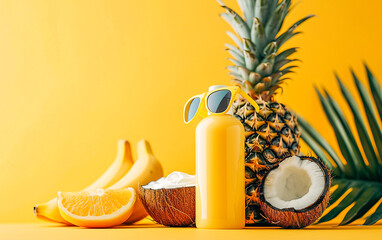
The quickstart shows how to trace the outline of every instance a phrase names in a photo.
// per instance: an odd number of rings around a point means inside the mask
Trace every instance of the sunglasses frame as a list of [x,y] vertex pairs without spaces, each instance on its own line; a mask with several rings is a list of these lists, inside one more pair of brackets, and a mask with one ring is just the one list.
[[[194,120],[196,116],[200,116],[205,117],[210,113],[210,115],[217,115],[226,114],[230,109],[235,98],[238,93],[242,96],[255,108],[256,112],[259,112],[259,107],[255,101],[248,95],[238,86],[232,86],[230,87],[224,87],[213,90],[202,94],[196,95],[190,98],[186,103],[184,107],[183,115],[183,119],[186,124],[190,123],[193,119]],[[216,92],[223,90],[229,90],[231,93],[231,98],[229,103],[225,111],[218,113],[211,112],[211,111],[208,107],[208,97],[212,94]],[[199,98],[200,102],[197,110],[195,114],[191,120],[189,121],[186,120],[186,114],[189,110],[190,104],[195,98]],[[204,105],[204,107],[200,106]]]

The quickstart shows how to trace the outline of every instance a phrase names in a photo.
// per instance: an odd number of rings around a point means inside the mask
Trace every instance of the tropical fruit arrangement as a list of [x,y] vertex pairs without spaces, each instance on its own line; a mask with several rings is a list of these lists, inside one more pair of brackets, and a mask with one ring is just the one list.
[[261,212],[260,207],[259,193],[258,189],[266,173],[282,159],[287,156],[299,154],[299,143],[300,133],[296,116],[283,104],[276,101],[275,96],[281,88],[281,84],[288,79],[285,75],[291,72],[296,66],[288,64],[297,60],[289,58],[298,48],[290,48],[281,52],[280,49],[284,43],[299,33],[295,28],[313,16],[310,15],[296,22],[284,32],[280,32],[283,23],[291,8],[291,0],[280,1],[276,0],[237,0],[243,13],[243,17],[219,1],[226,12],[220,15],[231,25],[236,33],[227,32],[237,46],[226,44],[228,52],[234,57],[230,59],[234,65],[228,67],[234,82],[242,87],[259,105],[260,110],[257,114],[251,105],[242,99],[238,100],[234,109],[234,115],[243,123],[246,133],[245,151],[246,157],[246,219],[246,224],[264,224],[268,223]]
[[[286,228],[302,228],[314,223],[319,223],[331,220],[344,210],[351,206],[341,224],[348,224],[362,217],[374,207],[379,206],[366,218],[365,225],[373,224],[382,219],[382,168],[382,133],[380,125],[382,118],[382,90],[372,72],[366,67],[371,93],[371,97],[354,72],[353,77],[363,104],[369,126],[365,122],[352,95],[338,77],[337,78],[342,93],[353,115],[359,139],[355,136],[337,103],[325,89],[323,93],[317,90],[323,108],[336,136],[342,157],[327,142],[308,122],[287,108],[285,104],[276,101],[276,96],[282,89],[282,85],[296,66],[289,63],[297,61],[290,56],[297,51],[296,47],[280,50],[285,42],[301,32],[295,29],[313,15],[306,16],[285,30],[281,31],[285,19],[291,11],[291,0],[237,0],[243,15],[237,13],[219,0],[220,4],[225,11],[220,16],[232,26],[234,33],[227,32],[235,44],[226,44],[227,50],[232,56],[231,60],[234,65],[227,67],[234,83],[252,98],[237,98],[233,105],[233,116],[244,125],[245,135],[245,205],[247,226],[258,225],[276,225]],[[133,224],[149,215],[158,223],[167,226],[195,226],[195,195],[196,187],[195,176],[175,171],[164,178],[161,164],[155,157],[148,142],[144,140],[138,141],[138,159],[133,161],[129,141],[119,140],[117,158],[101,177],[81,192],[58,192],[57,197],[43,204],[36,205],[34,209],[36,217],[51,221],[85,227],[110,227],[122,224]],[[307,144],[317,157],[304,156],[300,151],[300,136]],[[338,205],[324,213],[327,206],[339,200]],[[259,107],[259,112],[249,103],[253,98]]]

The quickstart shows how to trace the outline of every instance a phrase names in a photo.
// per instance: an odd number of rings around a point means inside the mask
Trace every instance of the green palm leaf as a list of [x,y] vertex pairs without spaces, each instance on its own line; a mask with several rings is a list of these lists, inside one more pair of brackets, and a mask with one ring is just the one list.
[[[378,204],[382,197],[382,130],[381,126],[382,112],[382,92],[381,87],[377,80],[365,63],[370,92],[366,88],[353,71],[351,71],[355,85],[362,103],[361,107],[357,105],[355,98],[337,75],[336,78],[343,96],[353,116],[353,123],[357,131],[355,132],[350,129],[351,121],[346,118],[336,101],[326,90],[322,92],[316,89],[322,107],[336,137],[340,152],[337,154],[324,138],[305,120],[299,116],[299,123],[301,131],[301,136],[304,141],[316,155],[322,159],[332,171],[334,177],[333,186],[338,186],[332,194],[330,204],[337,202],[339,203],[319,219],[317,224],[329,221],[336,217],[346,209],[350,208],[339,225],[345,225],[353,222],[358,219],[365,218],[364,225],[371,225],[382,219],[382,203]],[[374,207],[376,207],[375,211],[367,216],[364,215]],[[346,163],[342,162],[340,156]]]

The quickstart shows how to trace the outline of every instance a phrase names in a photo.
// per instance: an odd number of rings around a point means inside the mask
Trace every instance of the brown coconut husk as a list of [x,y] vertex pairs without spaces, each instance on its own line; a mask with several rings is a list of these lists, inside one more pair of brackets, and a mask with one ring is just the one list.
[[138,195],[144,206],[146,210],[153,219],[158,223],[167,226],[176,227],[180,227],[195,226],[195,187],[184,187],[169,189],[147,189],[140,186],[138,190]]
[[[262,211],[267,219],[271,224],[275,224],[284,228],[303,228],[310,225],[316,221],[320,217],[321,217],[324,211],[327,207],[330,199],[330,191],[331,181],[332,181],[330,172],[322,161],[316,158],[312,157],[308,157],[298,156],[302,160],[307,160],[315,162],[322,170],[324,174],[325,178],[325,186],[323,192],[319,198],[317,199],[315,203],[303,209],[299,210],[292,208],[283,209],[279,209],[273,206],[265,200],[263,188],[264,188],[265,179],[272,170],[269,171],[265,176],[259,188],[260,202],[260,207]],[[277,165],[273,170],[278,167]]]

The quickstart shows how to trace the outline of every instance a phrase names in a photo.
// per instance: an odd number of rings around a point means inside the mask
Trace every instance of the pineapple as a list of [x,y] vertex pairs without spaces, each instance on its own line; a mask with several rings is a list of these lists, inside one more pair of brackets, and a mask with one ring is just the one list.
[[258,187],[265,174],[282,159],[288,156],[298,154],[300,133],[298,127],[296,116],[283,104],[275,101],[274,97],[281,88],[281,84],[289,78],[284,77],[295,67],[288,64],[298,59],[289,59],[290,55],[296,52],[297,48],[290,48],[279,52],[281,46],[292,37],[300,33],[294,30],[301,24],[313,16],[311,15],[301,19],[284,32],[280,33],[285,17],[290,12],[291,0],[237,0],[243,13],[242,17],[222,2],[218,1],[226,12],[220,16],[232,26],[236,34],[227,32],[237,46],[226,44],[227,50],[234,57],[230,59],[234,65],[228,68],[235,84],[239,85],[259,104],[260,110],[257,114],[253,107],[243,99],[236,100],[234,106],[234,116],[243,123],[246,133],[245,147],[246,175],[246,224],[267,224],[266,220],[259,209],[259,198]]

